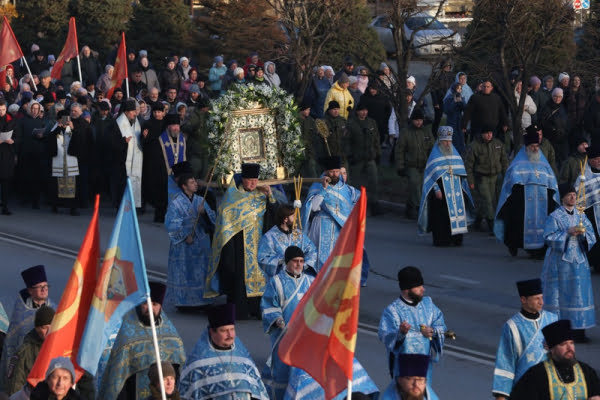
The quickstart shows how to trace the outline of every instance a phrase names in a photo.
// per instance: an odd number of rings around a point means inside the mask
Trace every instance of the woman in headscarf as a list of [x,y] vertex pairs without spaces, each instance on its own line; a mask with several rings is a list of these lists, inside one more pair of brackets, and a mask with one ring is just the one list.
[[276,71],[276,65],[271,61],[267,61],[265,64],[265,79],[270,83],[271,87],[280,87],[281,81],[279,76]]
[[[473,94],[473,91],[467,83],[467,77],[466,73],[462,72],[458,72],[455,77],[455,83],[460,83],[462,92],[461,93],[464,103],[467,104],[470,98]],[[445,95],[444,100],[448,97],[454,96],[450,87]]]

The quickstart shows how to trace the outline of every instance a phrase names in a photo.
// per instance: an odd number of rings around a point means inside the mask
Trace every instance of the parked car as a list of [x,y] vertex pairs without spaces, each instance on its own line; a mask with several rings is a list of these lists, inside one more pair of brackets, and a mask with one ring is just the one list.
[[[404,24],[404,31],[407,41],[415,30],[412,46],[415,54],[420,56],[436,54],[450,50],[453,46],[458,48],[461,44],[461,38],[460,34],[450,29],[432,16],[425,13],[418,13],[407,18]],[[388,16],[382,15],[374,18],[369,26],[376,30],[384,46],[387,53],[395,53],[396,49],[392,33],[393,26],[390,21]]]

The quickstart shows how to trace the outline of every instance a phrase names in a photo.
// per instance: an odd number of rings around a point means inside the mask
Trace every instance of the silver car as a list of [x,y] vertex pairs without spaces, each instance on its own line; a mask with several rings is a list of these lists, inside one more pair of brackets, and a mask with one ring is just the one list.
[[[460,34],[450,29],[432,16],[425,13],[418,13],[407,18],[404,24],[404,31],[407,41],[415,30],[416,31],[412,45],[415,54],[419,56],[436,54],[448,51],[453,47],[458,47],[462,44]],[[391,24],[388,16],[382,15],[374,18],[369,26],[376,30],[382,42],[387,53],[392,54],[396,52],[396,48],[393,37],[392,32],[393,25]],[[428,24],[427,28],[418,29]]]

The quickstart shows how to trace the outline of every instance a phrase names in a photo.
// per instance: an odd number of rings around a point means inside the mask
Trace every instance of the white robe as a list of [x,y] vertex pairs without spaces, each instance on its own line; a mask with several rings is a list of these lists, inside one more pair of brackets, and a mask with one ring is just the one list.
[[117,119],[116,122],[119,127],[122,137],[132,137],[128,144],[128,148],[126,162],[126,169],[127,175],[130,179],[135,201],[135,207],[137,208],[141,207],[142,179],[142,174],[143,154],[141,144],[141,127],[136,117],[132,126],[125,114],[121,114]]

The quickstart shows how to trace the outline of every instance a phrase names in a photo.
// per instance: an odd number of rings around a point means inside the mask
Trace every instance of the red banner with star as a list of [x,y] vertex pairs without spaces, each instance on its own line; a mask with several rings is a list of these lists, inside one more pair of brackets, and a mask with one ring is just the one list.
[[281,339],[278,353],[281,360],[286,364],[303,369],[315,379],[323,388],[328,400],[333,398],[347,387],[348,380],[352,378],[352,367],[356,343],[360,293],[360,283],[366,222],[366,189],[362,187],[359,201],[354,207],[340,233],[334,248],[311,286],[298,305],[288,325],[286,334]]

